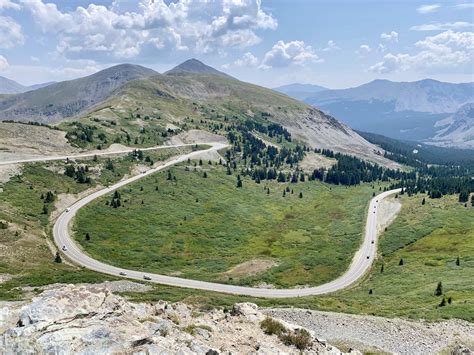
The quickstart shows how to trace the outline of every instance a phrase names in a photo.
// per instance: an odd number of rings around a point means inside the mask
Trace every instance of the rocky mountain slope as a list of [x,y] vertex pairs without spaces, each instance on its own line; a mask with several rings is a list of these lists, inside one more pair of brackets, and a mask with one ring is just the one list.
[[230,311],[222,310],[202,311],[181,303],[173,304],[161,301],[154,304],[136,304],[128,302],[100,285],[76,286],[70,285],[48,290],[26,304],[13,302],[3,304],[0,310],[0,348],[7,353],[103,354],[118,353],[141,353],[154,354],[171,353],[194,354],[229,354],[236,353],[273,354],[300,354],[301,349],[308,354],[342,354],[338,349],[315,338],[314,333],[283,321],[277,321],[283,330],[280,336],[268,334],[262,329],[261,322],[266,318],[254,304],[246,303],[236,304]]
[[435,123],[447,117],[451,113],[456,112],[461,105],[474,101],[474,83],[453,84],[427,79],[414,82],[393,82],[386,80],[375,80],[369,83],[353,88],[337,90],[329,90],[316,93],[311,97],[305,99],[306,102],[336,117],[355,129],[384,135],[393,138],[409,140],[426,140],[436,135]]
[[36,90],[0,98],[0,119],[4,120],[31,121],[47,123],[56,122],[66,117],[70,117],[80,113],[86,110],[95,104],[101,102],[109,97],[113,91],[119,88],[126,82],[159,74],[154,71],[137,65],[124,64],[112,67],[86,77],[78,79],[56,83]]
[[30,86],[25,86],[18,83],[17,82],[4,77],[0,76],[0,94],[16,94],[34,90],[48,86],[54,83],[55,82],[50,82],[32,85]]
[[469,148],[474,149],[474,103],[470,103],[464,105],[454,114],[443,120],[438,121],[434,126],[439,129],[434,137],[430,141],[430,143],[441,146],[463,148]]
[[316,93],[323,91],[328,90],[327,88],[317,85],[309,84],[302,84],[296,83],[294,84],[289,84],[274,88],[273,90],[283,93],[289,96],[303,101],[312,96]]

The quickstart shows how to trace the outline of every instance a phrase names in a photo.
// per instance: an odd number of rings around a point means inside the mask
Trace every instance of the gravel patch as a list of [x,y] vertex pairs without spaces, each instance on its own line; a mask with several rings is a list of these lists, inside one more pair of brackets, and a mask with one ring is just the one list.
[[466,321],[458,320],[451,320],[431,323],[422,321],[412,321],[371,316],[352,315],[339,313],[314,311],[299,309],[268,309],[263,312],[275,318],[280,318],[288,322],[296,324],[314,331],[317,337],[335,343],[343,343],[360,348],[360,345],[379,349],[386,352],[411,355],[416,354],[435,354],[454,344],[472,344],[474,340],[474,325]]

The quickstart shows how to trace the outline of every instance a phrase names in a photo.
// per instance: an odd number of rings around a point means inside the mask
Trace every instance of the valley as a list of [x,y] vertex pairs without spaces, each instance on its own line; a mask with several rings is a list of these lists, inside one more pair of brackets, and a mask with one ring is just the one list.
[[[355,130],[318,110],[271,90],[244,83],[192,60],[165,74],[151,73],[143,69],[122,65],[111,70],[133,71],[119,76],[126,79],[96,101],[75,111],[59,110],[54,113],[42,113],[37,123],[11,123],[12,111],[7,110],[8,122],[0,122],[1,222],[0,299],[21,301],[40,294],[45,289],[66,284],[95,284],[129,278],[147,285],[145,290],[135,285],[115,291],[132,302],[180,301],[201,309],[230,308],[237,302],[253,302],[260,307],[276,309],[291,307],[394,318],[435,321],[452,318],[473,322],[474,292],[468,280],[473,266],[472,161],[466,151],[402,141]],[[54,83],[40,90],[57,90]],[[137,70],[146,77],[132,77]],[[282,311],[280,317],[293,317]],[[101,80],[107,72],[95,76]]]

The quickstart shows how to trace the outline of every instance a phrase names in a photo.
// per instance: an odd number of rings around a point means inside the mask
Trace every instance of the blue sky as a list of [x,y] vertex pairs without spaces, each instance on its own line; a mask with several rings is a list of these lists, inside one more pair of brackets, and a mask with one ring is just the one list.
[[153,0],[93,0],[0,0],[0,75],[28,84],[50,81],[66,80],[89,74],[112,65],[125,62],[145,65],[161,72],[191,57],[197,58],[240,79],[271,87],[294,82],[313,83],[332,88],[355,86],[377,78],[384,78],[397,81],[412,81],[429,77],[443,81],[460,82],[473,81],[474,61],[474,2],[465,0],[431,2],[427,1],[289,0]]

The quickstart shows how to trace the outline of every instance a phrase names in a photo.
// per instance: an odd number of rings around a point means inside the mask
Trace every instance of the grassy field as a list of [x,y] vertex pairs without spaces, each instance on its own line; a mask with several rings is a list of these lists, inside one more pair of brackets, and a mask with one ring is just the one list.
[[[367,205],[373,191],[372,186],[366,185],[349,188],[313,182],[293,184],[282,184],[275,182],[257,184],[249,179],[244,179],[243,188],[236,188],[236,176],[226,175],[225,167],[204,162],[202,167],[194,168],[192,162],[187,170],[185,164],[171,169],[171,175],[177,179],[167,180],[168,172],[161,172],[120,190],[122,206],[114,209],[108,204],[113,195],[98,200],[87,206],[79,212],[75,222],[76,238],[90,255],[115,265],[152,272],[177,275],[185,277],[247,285],[254,285],[262,282],[280,287],[288,287],[298,285],[316,285],[330,280],[341,274],[348,266],[354,252],[361,242]],[[237,273],[229,272],[233,267],[255,259],[259,265],[272,262],[278,265],[252,275],[259,268]],[[90,233],[91,241],[85,241],[85,233]],[[283,197],[283,191],[287,186],[291,189]],[[202,177],[205,171],[208,178]]]
[[[76,166],[87,164],[89,168],[88,176],[92,178],[91,184],[78,183],[74,178],[64,175],[64,162],[50,162],[46,164],[38,163],[24,165],[20,174],[12,178],[0,187],[0,299],[16,299],[25,295],[22,286],[35,287],[58,282],[64,283],[97,282],[112,278],[100,274],[62,263],[54,263],[54,256],[55,250],[49,237],[51,230],[50,214],[55,210],[55,205],[62,196],[79,193],[98,185],[119,181],[125,174],[130,174],[138,162],[128,157],[116,157],[112,159],[114,170],[104,168],[108,158],[90,159],[83,161],[77,162]],[[155,162],[166,159],[181,152],[191,151],[192,147],[167,149],[147,153]],[[54,196],[54,201],[47,202],[44,198],[50,190]],[[43,210],[46,205],[47,211]]]
[[[421,205],[422,195],[410,197],[402,197],[403,207],[399,216],[383,235],[380,246],[385,257],[380,257],[373,269],[358,285],[350,289],[327,296],[271,300],[255,299],[161,286],[157,286],[156,290],[147,294],[127,294],[137,300],[150,300],[167,299],[175,301],[182,300],[208,308],[216,305],[226,307],[236,302],[251,301],[265,307],[298,307],[322,310],[405,318],[434,320],[456,318],[474,321],[474,287],[472,282],[474,266],[474,217],[473,208],[459,204],[455,196],[448,196],[438,200],[427,200],[426,206]],[[435,289],[441,280],[443,287],[443,296],[435,296]],[[443,297],[447,300],[451,297],[453,303],[440,307]],[[384,266],[384,272],[380,273],[382,262]],[[461,262],[455,265],[458,256]],[[398,264],[403,258],[403,266]],[[373,293],[369,294],[371,288]]]

